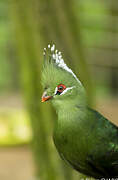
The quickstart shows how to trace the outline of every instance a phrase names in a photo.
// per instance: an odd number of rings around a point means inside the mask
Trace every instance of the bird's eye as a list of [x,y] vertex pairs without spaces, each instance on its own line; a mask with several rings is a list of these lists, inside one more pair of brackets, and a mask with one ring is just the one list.
[[56,88],[55,91],[55,95],[60,95],[66,88],[67,87],[63,84],[59,84]]
[[63,90],[64,88],[65,87],[62,86],[58,87],[58,90]]
[[58,85],[57,89],[60,93],[61,92],[66,89],[66,86],[62,84],[61,84],[59,85]]

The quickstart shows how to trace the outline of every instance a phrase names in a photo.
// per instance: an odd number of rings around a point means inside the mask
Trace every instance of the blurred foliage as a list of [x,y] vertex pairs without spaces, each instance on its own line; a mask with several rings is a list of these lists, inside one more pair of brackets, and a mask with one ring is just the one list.
[[11,22],[9,21],[8,10],[9,5],[4,1],[0,1],[0,92],[2,93],[11,91],[15,90],[15,91],[17,90],[19,85],[18,80],[18,69],[15,57],[15,53],[13,49],[14,49],[13,44],[13,42],[11,38],[11,32],[12,28],[11,26]]
[[4,89],[9,86],[11,80],[11,76],[8,76],[10,70],[9,68],[9,64],[6,62],[8,62],[7,58],[6,47],[8,43],[8,41],[9,31],[7,30],[9,25],[8,20],[6,16],[6,8],[7,8],[5,3],[1,2],[0,3],[0,28],[1,26],[0,31],[0,51],[1,49],[0,58],[0,68],[1,66],[0,71],[0,89],[4,88]]
[[[97,81],[95,81],[96,85],[101,87],[96,89],[99,93],[98,89],[105,87],[109,89],[112,83],[110,83],[110,73],[111,69],[113,69],[115,65],[118,67],[116,60],[117,50],[116,52],[114,45],[113,45],[115,37],[117,42],[117,36],[116,32],[118,32],[118,27],[116,22],[117,14],[114,16],[110,9],[116,9],[115,12],[117,12],[117,2],[111,3],[109,0],[106,4],[106,0],[102,1],[96,1],[90,0],[84,1],[80,0],[76,2],[75,11],[78,19],[80,28],[81,28],[81,32],[82,40],[85,52],[84,56],[85,56],[89,65],[91,66],[93,74],[96,70],[97,77]],[[0,37],[0,47],[1,51],[0,56],[0,67],[2,67],[0,70],[0,89],[2,92],[6,91],[19,89],[18,80],[19,82],[18,64],[16,63],[17,57],[14,48],[14,43],[12,40],[15,34],[11,34],[12,30],[11,22],[9,20],[8,13],[9,5],[4,1],[0,1]],[[117,77],[117,68],[114,73],[115,73]],[[61,50],[61,45],[58,45]],[[71,57],[67,60],[70,61]],[[61,42],[65,42],[62,39]],[[113,47],[115,50],[112,51]],[[44,32],[46,31],[44,27]],[[65,51],[65,56],[67,56]],[[111,44],[111,48],[109,47]],[[37,13],[38,15],[38,8]],[[116,89],[117,91],[117,86]]]
[[5,109],[7,108],[0,110],[0,146],[4,146],[19,145],[25,144],[30,142],[31,140],[32,135],[31,131],[31,127],[29,122],[29,118],[27,114],[23,110],[17,109]]

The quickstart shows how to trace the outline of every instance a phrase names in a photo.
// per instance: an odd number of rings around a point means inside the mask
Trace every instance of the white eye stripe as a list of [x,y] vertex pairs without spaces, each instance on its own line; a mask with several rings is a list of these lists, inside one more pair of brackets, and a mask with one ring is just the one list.
[[[74,85],[73,87],[69,87],[64,90],[60,95],[62,95],[66,93],[67,91],[72,89],[76,87]],[[54,96],[57,94],[58,88],[56,87],[55,89]]]
[[63,95],[64,94],[69,90],[73,89],[75,86],[71,87],[69,87],[64,90],[60,95]]
[[56,86],[55,90],[54,95],[56,95],[58,88]]

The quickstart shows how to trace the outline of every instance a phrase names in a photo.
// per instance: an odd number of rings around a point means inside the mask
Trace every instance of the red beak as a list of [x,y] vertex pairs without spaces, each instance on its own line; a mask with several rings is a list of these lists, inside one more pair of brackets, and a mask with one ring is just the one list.
[[52,98],[54,96],[47,96],[45,91],[42,96],[42,101],[40,102],[44,102]]

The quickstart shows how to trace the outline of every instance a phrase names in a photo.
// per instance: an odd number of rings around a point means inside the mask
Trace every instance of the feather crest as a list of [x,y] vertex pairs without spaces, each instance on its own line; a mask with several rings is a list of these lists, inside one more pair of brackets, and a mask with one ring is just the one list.
[[53,43],[52,47],[49,43],[47,50],[46,48],[44,48],[44,52],[43,53],[46,60],[48,57],[48,60],[53,62],[54,64],[60,68],[61,68],[68,72],[72,74],[73,76],[78,82],[78,83],[82,84],[81,83],[77,77],[72,70],[68,67],[64,61],[60,51],[59,51],[55,49],[55,45]]

